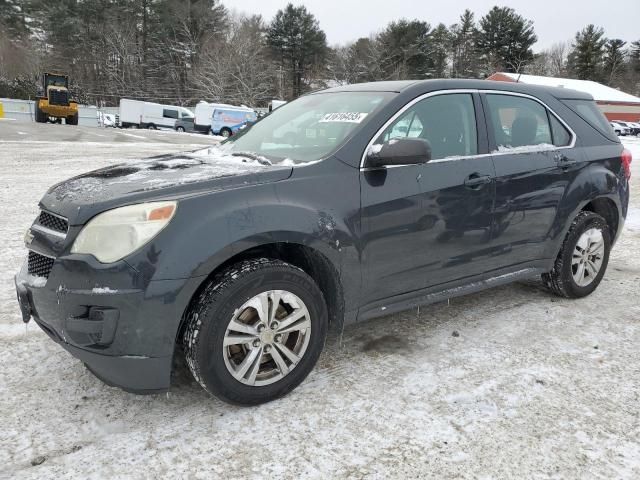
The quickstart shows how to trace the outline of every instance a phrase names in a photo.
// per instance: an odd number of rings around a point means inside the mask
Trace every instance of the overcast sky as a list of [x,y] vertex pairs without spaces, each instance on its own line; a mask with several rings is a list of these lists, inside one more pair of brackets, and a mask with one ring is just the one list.
[[[640,0],[511,0],[506,2],[497,0],[469,0],[462,2],[451,0],[407,0],[403,2],[386,0],[293,0],[294,5],[303,4],[318,19],[330,45],[351,41],[382,29],[391,21],[403,18],[416,18],[427,22],[434,26],[441,22],[449,25],[456,23],[464,8],[472,9],[478,19],[485,14],[495,5],[512,7],[520,14],[533,21],[538,40],[533,50],[539,51],[555,43],[572,39],[577,31],[591,22],[605,28],[605,35],[610,38],[621,38],[628,42],[640,40]],[[268,21],[289,2],[285,0],[245,0],[239,1],[222,0],[227,7],[238,12],[261,14]]]

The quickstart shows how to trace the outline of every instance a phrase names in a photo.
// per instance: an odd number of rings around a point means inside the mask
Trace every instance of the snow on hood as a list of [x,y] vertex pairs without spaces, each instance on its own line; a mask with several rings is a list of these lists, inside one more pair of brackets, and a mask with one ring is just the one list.
[[281,167],[272,165],[266,158],[249,154],[246,155],[226,153],[215,147],[193,152],[155,157],[116,165],[93,171],[70,179],[54,186],[48,193],[61,202],[65,202],[90,198],[96,201],[111,198],[116,191],[129,193],[147,191],[195,183],[226,177],[259,173]]
[[101,211],[123,205],[158,198],[177,197],[203,191],[212,192],[232,188],[274,182],[284,180],[290,176],[293,168],[280,164],[273,165],[265,158],[249,153],[226,153],[215,147],[198,151],[160,156],[142,160],[136,160],[93,171],[70,179],[53,186],[40,201],[41,207],[68,218],[71,225],[82,224],[89,218]]

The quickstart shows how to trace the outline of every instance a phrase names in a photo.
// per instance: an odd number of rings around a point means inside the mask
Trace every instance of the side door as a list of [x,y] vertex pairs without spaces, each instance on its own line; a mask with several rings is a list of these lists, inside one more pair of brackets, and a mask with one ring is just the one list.
[[494,189],[494,171],[490,156],[480,154],[487,149],[485,129],[478,129],[476,110],[481,112],[479,98],[471,92],[431,94],[412,102],[392,118],[371,142],[372,148],[405,137],[421,138],[431,143],[432,157],[428,163],[417,165],[398,165],[372,169],[365,164],[361,170],[361,187],[364,279],[363,302],[367,303],[477,273],[485,267],[475,264],[490,236]]
[[557,217],[560,204],[572,179],[581,167],[582,161],[580,151],[574,148],[575,135],[563,121],[540,101],[532,97],[504,92],[494,92],[483,94],[491,145],[496,172],[496,198],[491,245],[496,267],[506,267],[543,259],[546,242],[550,235]]
[[163,114],[162,125],[173,128],[175,127],[176,120],[179,118],[179,114],[178,110],[169,108],[163,108]]

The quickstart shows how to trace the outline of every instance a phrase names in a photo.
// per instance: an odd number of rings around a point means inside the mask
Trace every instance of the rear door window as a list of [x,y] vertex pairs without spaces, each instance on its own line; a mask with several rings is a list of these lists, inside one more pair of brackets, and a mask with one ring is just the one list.
[[554,146],[559,147],[563,147],[571,145],[572,135],[567,129],[554,115],[550,113],[549,115]]
[[493,126],[496,144],[499,151],[507,151],[514,148],[539,147],[549,147],[554,145],[547,110],[542,104],[529,98],[502,94],[486,94],[487,101]]

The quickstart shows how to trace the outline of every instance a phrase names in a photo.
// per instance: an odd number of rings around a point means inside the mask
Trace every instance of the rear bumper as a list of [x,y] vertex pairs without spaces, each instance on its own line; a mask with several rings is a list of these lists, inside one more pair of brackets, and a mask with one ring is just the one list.
[[[63,280],[57,275],[55,266],[46,282],[29,276],[25,264],[15,278],[16,290],[24,321],[28,321],[32,318],[49,337],[74,356],[86,364],[95,375],[109,385],[116,386],[133,393],[157,393],[169,389],[172,361],[178,329],[185,309],[202,278],[160,281],[150,281],[145,289],[122,288],[122,281],[118,289],[69,289],[66,285],[77,283],[77,276],[66,270]],[[91,285],[99,284],[99,272]]]

